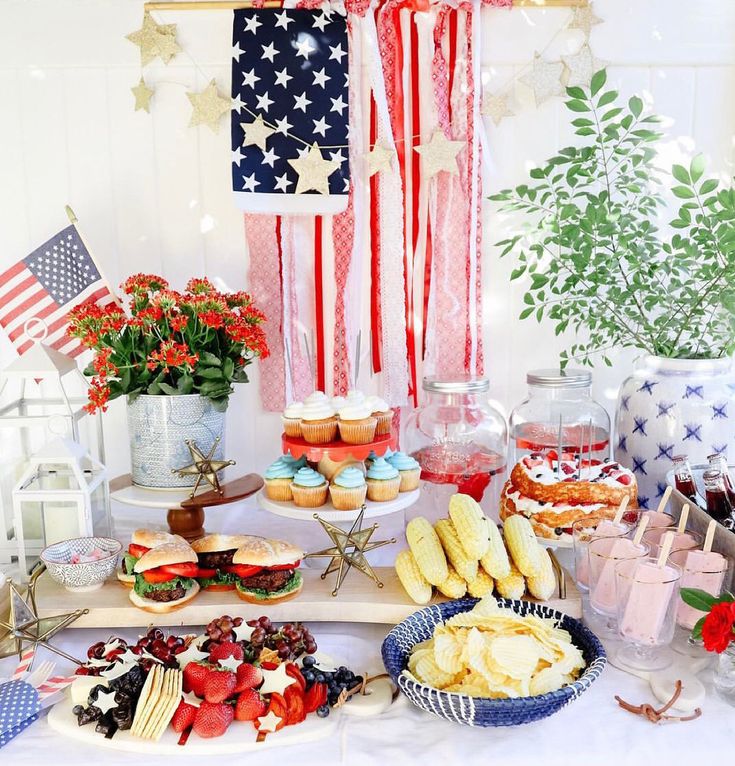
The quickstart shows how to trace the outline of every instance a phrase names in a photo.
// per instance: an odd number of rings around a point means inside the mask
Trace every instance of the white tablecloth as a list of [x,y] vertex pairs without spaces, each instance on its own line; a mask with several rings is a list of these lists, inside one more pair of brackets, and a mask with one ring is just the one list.
[[[706,670],[700,676],[709,688],[701,719],[692,722],[655,726],[620,709],[614,699],[616,693],[632,703],[655,702],[647,683],[609,666],[598,681],[576,701],[552,717],[527,726],[505,729],[474,729],[445,722],[412,706],[403,696],[384,715],[371,719],[343,716],[336,735],[318,742],[225,758],[241,766],[260,766],[274,759],[299,766],[322,766],[329,764],[392,766],[396,764],[491,764],[521,766],[551,766],[555,764],[638,766],[643,763],[666,765],[708,763],[716,757],[731,759],[735,729],[735,710],[712,693]],[[58,737],[43,717],[0,751],[0,766],[87,763],[103,766],[150,762],[138,756],[107,750]],[[312,628],[321,649],[358,671],[381,672],[380,644],[390,626],[313,623]],[[211,511],[208,528],[276,534],[278,530],[293,530],[293,523],[245,506]],[[67,629],[53,640],[58,647],[82,659],[89,645],[108,636],[96,629]],[[126,530],[146,516],[116,508],[117,534],[126,541]],[[10,674],[13,658],[0,661],[0,677]],[[137,630],[123,629],[114,632],[129,640],[137,637]],[[317,526],[312,546],[324,544]],[[200,761],[181,756],[181,763]],[[57,669],[70,669],[62,659]],[[147,522],[163,522],[158,515]],[[230,612],[237,615],[237,601]],[[45,649],[38,656],[46,658]]]

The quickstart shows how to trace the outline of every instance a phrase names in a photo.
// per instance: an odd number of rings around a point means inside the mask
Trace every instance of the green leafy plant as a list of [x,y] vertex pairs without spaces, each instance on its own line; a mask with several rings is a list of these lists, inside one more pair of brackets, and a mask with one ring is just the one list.
[[592,78],[590,88],[569,87],[566,107],[576,115],[572,122],[579,144],[565,148],[530,172],[530,182],[500,192],[489,199],[502,203],[501,209],[522,213],[525,223],[521,232],[498,243],[504,256],[511,254],[518,260],[510,279],[530,278],[520,318],[551,319],[557,336],[571,328],[576,331],[576,341],[561,356],[562,367],[572,358],[591,365],[591,355],[599,352],[609,365],[608,350],[630,346],[658,356],[682,358],[711,358],[732,354],[735,349],[735,196],[732,188],[721,189],[715,178],[706,178],[703,156],[695,156],[688,168],[674,164],[672,192],[681,202],[666,239],[658,232],[657,217],[663,209],[662,184],[669,183],[655,166],[658,116],[644,113],[643,101],[635,95],[623,106],[616,90],[604,90],[607,72],[600,70]]

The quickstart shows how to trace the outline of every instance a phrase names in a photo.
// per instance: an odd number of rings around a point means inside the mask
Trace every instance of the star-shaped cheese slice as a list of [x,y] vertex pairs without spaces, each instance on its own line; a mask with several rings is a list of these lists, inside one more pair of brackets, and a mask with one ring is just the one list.
[[209,638],[208,634],[200,634],[194,638],[191,644],[197,647],[197,648],[201,648],[202,644],[206,642]]
[[104,657],[108,652],[116,650],[121,645],[119,639],[115,638],[109,641],[104,645],[102,651]]
[[108,680],[113,680],[126,674],[134,667],[137,662],[137,658],[135,656],[136,662],[117,662],[110,668],[104,671],[101,671],[100,675]]
[[182,692],[182,701],[194,707],[200,707],[203,700],[196,695],[192,692]]
[[446,171],[452,174],[458,174],[456,158],[461,149],[465,146],[465,142],[448,140],[442,130],[435,130],[429,142],[415,147],[415,151],[421,155],[423,171],[430,177],[435,175],[442,171]]
[[244,622],[239,626],[235,626],[231,629],[236,641],[248,641],[252,635],[255,628],[254,626],[249,626]]
[[115,700],[116,691],[112,690],[108,691],[99,690],[96,701],[91,703],[101,711],[103,715],[111,709],[118,707],[118,704]]
[[277,693],[282,695],[286,688],[295,682],[295,679],[287,674],[287,663],[282,663],[274,670],[263,669],[262,672],[264,680],[262,685],[258,691],[262,694]]
[[254,145],[258,146],[261,150],[265,151],[267,138],[275,132],[273,128],[265,124],[261,115],[258,115],[254,121],[250,123],[241,123],[241,127],[245,133],[242,146]]
[[195,662],[208,658],[208,653],[204,652],[197,648],[195,641],[193,641],[184,651],[177,654],[175,656],[180,668],[183,669],[188,663]]
[[303,157],[287,160],[298,174],[298,182],[295,192],[298,194],[313,190],[317,191],[321,194],[329,194],[329,176],[339,169],[339,162],[324,159],[317,143],[314,143],[307,153]]
[[112,661],[104,658],[89,658],[86,664],[91,667],[107,667],[112,664]]
[[223,667],[230,671],[235,672],[240,665],[243,664],[243,660],[239,660],[232,656],[221,659],[218,660],[218,664]]
[[276,715],[272,710],[268,714],[257,719],[259,724],[259,731],[271,733],[276,731],[276,726],[280,723],[282,719]]
[[138,659],[138,655],[134,654],[130,649],[131,648],[127,648],[122,654],[118,655],[117,660],[121,662],[131,664],[135,664]]

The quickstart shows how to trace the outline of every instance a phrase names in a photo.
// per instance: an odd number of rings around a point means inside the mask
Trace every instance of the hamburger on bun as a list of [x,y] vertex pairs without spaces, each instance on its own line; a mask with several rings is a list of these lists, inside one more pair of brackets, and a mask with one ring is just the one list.
[[135,583],[129,595],[131,602],[136,606],[146,611],[160,614],[167,613],[183,606],[197,594],[200,588],[195,578],[198,572],[197,555],[187,543],[168,542],[151,549],[138,560],[134,567]]
[[238,578],[235,584],[237,595],[246,602],[259,604],[280,602],[294,597],[301,591],[303,583],[302,576],[297,570],[303,556],[303,551],[287,542],[253,536],[249,536],[247,540],[234,554],[232,570]]
[[123,556],[120,566],[117,571],[117,577],[120,582],[127,587],[133,588],[135,580],[134,568],[139,558],[153,548],[166,543],[175,542],[186,545],[186,541],[180,536],[161,531],[142,528],[134,531],[127,551]]
[[233,555],[249,538],[245,535],[209,534],[192,542],[191,547],[197,553],[199,571],[196,577],[201,588],[206,590],[219,591],[234,590],[238,577],[232,570],[233,564]]

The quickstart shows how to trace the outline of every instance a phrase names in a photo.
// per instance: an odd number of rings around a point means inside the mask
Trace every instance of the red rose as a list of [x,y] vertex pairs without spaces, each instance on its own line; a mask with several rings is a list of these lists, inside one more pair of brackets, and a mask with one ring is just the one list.
[[735,602],[723,602],[715,604],[705,618],[702,629],[702,636],[704,644],[706,650],[719,653],[723,652],[734,638],[733,631],[733,625],[735,621]]

